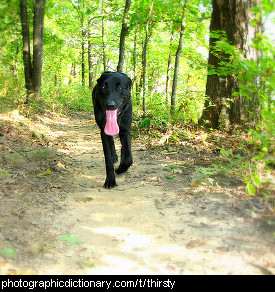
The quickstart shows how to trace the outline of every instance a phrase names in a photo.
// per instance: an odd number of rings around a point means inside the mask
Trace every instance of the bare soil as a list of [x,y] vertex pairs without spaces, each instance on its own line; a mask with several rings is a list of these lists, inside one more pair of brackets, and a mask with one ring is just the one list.
[[[15,112],[1,116],[0,151],[2,158],[0,162],[0,274],[39,274],[43,275],[80,274],[84,275],[103,274],[153,274],[162,275],[177,274],[275,274],[274,242],[272,226],[266,223],[274,215],[262,197],[248,197],[245,193],[244,185],[240,179],[231,175],[205,176],[198,172],[196,167],[208,165],[217,159],[217,154],[183,147],[178,151],[165,151],[146,147],[144,139],[133,139],[132,144],[134,164],[126,173],[116,177],[118,186],[110,190],[104,189],[105,167],[99,131],[93,119],[85,117],[69,117],[57,115],[38,116],[35,122],[28,120]],[[15,167],[3,159],[4,154],[39,149],[46,146],[57,146],[57,154],[55,158],[34,161]],[[118,138],[115,144],[119,154],[120,144]]]

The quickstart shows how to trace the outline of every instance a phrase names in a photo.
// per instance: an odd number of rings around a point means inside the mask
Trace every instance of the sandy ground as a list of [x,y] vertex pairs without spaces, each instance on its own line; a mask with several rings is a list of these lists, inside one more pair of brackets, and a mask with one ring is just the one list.
[[[274,238],[262,214],[267,210],[261,199],[244,196],[244,186],[235,178],[226,176],[217,178],[217,182],[210,185],[191,182],[196,174],[195,167],[203,160],[199,153],[165,153],[161,151],[147,149],[141,141],[133,140],[132,146],[134,163],[127,173],[117,176],[118,187],[110,190],[103,189],[105,177],[105,167],[99,131],[93,119],[64,117],[56,119],[46,117],[39,121],[51,134],[58,152],[57,158],[48,165],[41,164],[18,169],[8,168],[10,175],[1,177],[3,182],[0,197],[0,274],[41,274],[45,275],[76,274],[88,275],[103,274],[154,274],[158,275],[205,274],[275,274]],[[189,160],[193,162],[187,168],[166,168]],[[120,143],[117,138],[116,147],[119,154]],[[2,145],[8,142],[2,136]],[[38,177],[41,170],[45,175]]]

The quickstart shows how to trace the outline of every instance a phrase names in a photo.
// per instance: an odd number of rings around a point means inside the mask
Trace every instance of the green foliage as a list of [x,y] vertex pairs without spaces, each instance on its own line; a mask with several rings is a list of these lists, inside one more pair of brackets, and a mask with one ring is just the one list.
[[62,241],[64,241],[67,245],[71,246],[72,245],[76,245],[74,244],[80,245],[84,242],[83,241],[79,239],[77,235],[65,235],[61,237],[57,240]]
[[202,167],[198,167],[195,169],[205,176],[213,175],[214,173],[215,172],[205,169],[207,168]]
[[0,168],[0,177],[2,174],[7,178],[8,177],[10,172],[7,170],[3,169],[1,170]]
[[79,198],[75,200],[78,202],[83,202],[84,203],[93,201],[93,198],[91,197],[85,197],[83,198]]
[[245,179],[246,189],[247,194],[252,195],[256,195],[263,184],[262,173],[266,173],[267,177],[271,169],[269,165],[274,163],[274,158],[273,154],[274,150],[274,136],[271,137],[267,132],[262,132],[258,126],[254,131],[254,129],[250,130],[251,138],[250,144],[253,145],[253,150],[251,158],[246,165],[249,172]]
[[0,251],[0,252],[2,255],[11,257],[16,255],[16,251],[15,248],[6,247],[1,250]]
[[[91,110],[90,90],[81,86],[81,44],[84,40],[85,50],[85,60],[87,60],[87,41],[91,41],[94,83],[103,70],[102,52],[103,48],[102,37],[102,19],[104,15],[104,24],[107,70],[116,70],[118,58],[119,37],[125,1],[121,0],[112,1],[106,0],[102,1],[80,0],[75,1],[47,0],[46,5],[46,11],[44,29],[44,50],[42,90],[44,101],[43,106],[56,109]],[[188,1],[187,9],[186,38],[183,50],[177,104],[179,111],[175,117],[176,121],[188,122],[190,119],[196,121],[199,115],[198,108],[202,108],[206,71],[206,57],[199,52],[196,48],[207,48],[207,42],[205,37],[208,27],[209,19],[196,21],[199,18],[207,18],[210,14],[210,1]],[[164,1],[156,0],[153,11],[148,52],[147,84],[148,88],[146,99],[148,109],[156,113],[166,112],[162,118],[169,121],[169,100],[165,94],[165,76],[167,72],[167,60],[170,50],[173,54],[172,63],[177,48],[178,34],[182,11],[182,1]],[[0,41],[2,45],[0,63],[0,81],[4,86],[0,86],[0,95],[6,100],[9,95],[11,104],[21,103],[25,100],[24,77],[22,58],[22,43],[20,17],[17,1],[12,1],[13,10],[8,4],[2,4],[0,8],[0,14],[3,15],[0,30],[5,31],[4,37]],[[126,72],[133,78],[140,75],[141,69],[141,58],[145,24],[151,0],[144,0],[140,1],[132,1],[128,22],[129,30],[126,40]],[[137,30],[135,72],[133,66],[133,45]],[[136,85],[140,80],[134,80],[133,93],[133,99],[137,98]],[[85,83],[88,84],[88,64],[85,63]],[[174,38],[171,46],[167,41],[173,32]],[[171,81],[173,77],[173,69],[169,73]],[[30,15],[32,4],[30,0],[29,5]],[[185,104],[188,108],[183,112]],[[171,93],[170,87],[167,95]]]
[[[261,110],[262,123],[265,124],[267,131],[274,130],[272,125],[274,124],[274,99],[271,98],[274,94],[274,76],[272,71],[275,66],[274,53],[275,55],[274,42],[266,36],[258,32],[256,36],[253,40],[253,46],[259,53],[259,57],[255,60],[248,60],[243,58],[243,52],[237,49],[234,45],[230,44],[226,37],[225,32],[217,31],[212,31],[211,36],[217,39],[213,48],[211,48],[214,55],[219,58],[219,66],[216,68],[209,68],[208,75],[216,74],[219,76],[234,76],[239,80],[238,91],[232,93],[232,99],[227,100],[230,102],[236,97],[246,99],[260,104]],[[249,113],[252,115],[256,113]]]
[[71,85],[66,85],[54,86],[47,88],[46,87],[44,91],[45,95],[45,100],[49,108],[50,108],[56,111],[66,111],[71,109],[78,111],[92,111],[92,94],[91,89],[82,86],[78,84],[73,84]]

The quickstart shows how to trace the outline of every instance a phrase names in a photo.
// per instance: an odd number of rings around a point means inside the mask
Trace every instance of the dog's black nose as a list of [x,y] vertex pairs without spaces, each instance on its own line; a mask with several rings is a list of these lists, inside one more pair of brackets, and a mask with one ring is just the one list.
[[108,110],[115,110],[116,106],[114,101],[108,101],[106,104],[107,111]]

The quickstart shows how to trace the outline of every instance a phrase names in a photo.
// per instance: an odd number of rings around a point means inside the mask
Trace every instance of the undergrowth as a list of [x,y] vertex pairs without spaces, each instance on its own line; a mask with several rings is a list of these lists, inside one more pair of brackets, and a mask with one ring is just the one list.
[[188,151],[191,149],[198,152],[203,151],[214,153],[220,157],[207,167],[198,167],[196,171],[206,178],[210,178],[215,175],[225,175],[237,176],[243,183],[245,187],[247,195],[254,196],[263,196],[274,202],[274,182],[273,184],[275,162],[274,155],[274,136],[262,127],[247,131],[236,131],[236,133],[232,134],[217,130],[207,131],[202,130],[191,124],[183,125],[179,123],[173,125],[157,116],[152,113],[146,115],[134,116],[133,129],[133,138],[142,138],[147,148],[161,151],[174,152]]
[[[185,151],[192,148],[196,151],[205,151],[218,154],[222,159],[210,165],[207,169],[201,168],[196,171],[206,176],[226,173],[237,175],[244,183],[247,195],[257,195],[268,196],[274,199],[274,186],[272,180],[274,173],[274,131],[272,123],[263,124],[247,131],[236,131],[232,134],[217,130],[207,131],[198,128],[195,123],[183,121],[180,117],[173,121],[170,120],[168,115],[148,109],[146,114],[134,108],[132,130],[132,139],[142,138],[145,141],[146,147],[150,149],[154,148],[163,151]],[[37,112],[42,114],[46,111],[56,112],[64,114],[78,113],[82,111],[91,116],[93,112],[91,90],[86,88],[70,86],[63,89],[59,88],[48,91],[45,95],[43,107],[42,109],[35,103],[27,105],[21,102],[21,105],[16,104],[14,99],[10,98],[1,99],[2,103],[1,112],[9,111],[13,108],[18,108],[20,113],[31,118]]]

